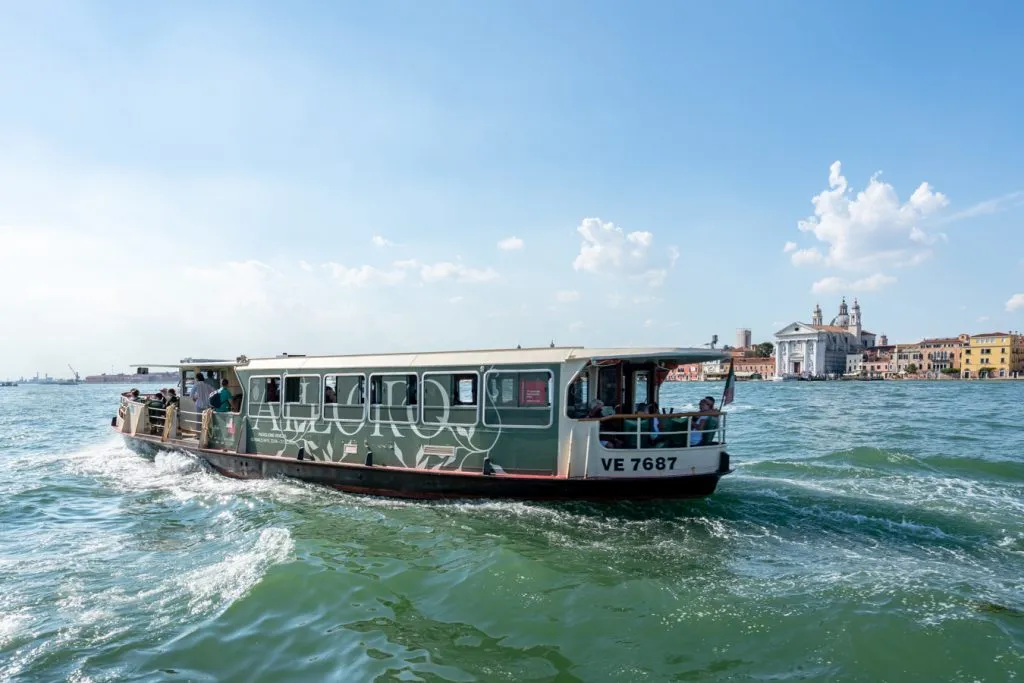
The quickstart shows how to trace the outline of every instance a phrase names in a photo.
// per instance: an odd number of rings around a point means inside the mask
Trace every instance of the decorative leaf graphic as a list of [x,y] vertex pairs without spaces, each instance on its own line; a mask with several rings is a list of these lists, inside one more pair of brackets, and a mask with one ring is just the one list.
[[331,441],[328,441],[326,445],[326,450],[329,458],[333,460],[334,455],[333,446]]
[[457,434],[465,438],[469,438],[469,435],[465,427],[461,426],[457,426],[456,429]]
[[403,466],[407,466],[404,460],[403,454],[397,442],[394,442],[393,447],[394,452],[399,462]]

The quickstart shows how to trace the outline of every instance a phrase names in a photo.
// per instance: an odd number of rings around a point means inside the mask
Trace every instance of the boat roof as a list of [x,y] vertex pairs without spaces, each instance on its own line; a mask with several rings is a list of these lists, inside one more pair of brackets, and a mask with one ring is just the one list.
[[338,367],[403,368],[509,365],[547,365],[576,360],[671,360],[681,363],[700,362],[727,358],[728,354],[719,350],[663,347],[641,348],[543,347],[539,348],[472,350],[362,355],[318,356],[293,356],[250,359],[246,367],[250,370],[289,370]]
[[579,360],[673,361],[681,364],[721,360],[730,357],[727,352],[716,349],[664,347],[589,348],[575,346],[571,347],[549,347],[375,354],[306,356],[289,354],[275,357],[253,358],[241,362],[237,361],[185,359],[176,365],[138,364],[145,367],[195,367],[210,368],[238,366],[252,371],[345,368],[430,368],[502,365],[547,365]]

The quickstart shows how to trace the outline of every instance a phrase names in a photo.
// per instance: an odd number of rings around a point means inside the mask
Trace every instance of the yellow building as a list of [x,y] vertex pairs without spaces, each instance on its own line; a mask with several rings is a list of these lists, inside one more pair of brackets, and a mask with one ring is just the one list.
[[993,378],[1006,378],[1024,375],[1024,335],[1014,333],[994,332],[970,336],[969,342],[962,350],[962,365],[963,377],[968,378],[988,377]]

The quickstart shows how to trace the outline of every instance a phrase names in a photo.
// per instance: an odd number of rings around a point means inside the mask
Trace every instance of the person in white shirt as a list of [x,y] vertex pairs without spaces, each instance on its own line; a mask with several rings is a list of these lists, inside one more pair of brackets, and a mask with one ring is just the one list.
[[216,390],[206,381],[202,372],[196,374],[196,381],[189,396],[194,400],[196,408],[196,412],[202,412],[208,408],[210,408],[209,397]]

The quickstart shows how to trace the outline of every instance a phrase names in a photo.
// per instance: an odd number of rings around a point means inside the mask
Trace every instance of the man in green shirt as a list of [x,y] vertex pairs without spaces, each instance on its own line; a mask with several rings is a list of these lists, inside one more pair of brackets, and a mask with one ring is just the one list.
[[227,379],[222,379],[220,389],[216,392],[219,402],[214,409],[217,412],[230,412],[231,410],[232,395],[228,387],[229,383]]

